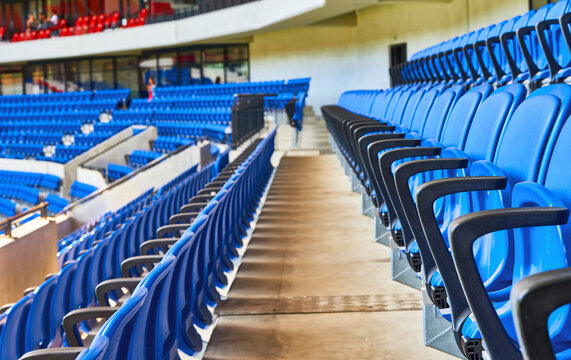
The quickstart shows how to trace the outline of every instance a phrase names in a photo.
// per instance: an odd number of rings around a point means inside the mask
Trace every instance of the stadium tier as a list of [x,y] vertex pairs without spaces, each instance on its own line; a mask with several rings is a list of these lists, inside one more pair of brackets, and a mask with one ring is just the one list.
[[[495,359],[520,358],[523,350],[539,353],[517,337],[518,331],[530,337],[529,329],[515,329],[514,316],[523,316],[518,325],[541,326],[525,319],[528,314],[511,310],[526,307],[527,294],[521,290],[510,293],[513,284],[528,276],[568,266],[569,233],[567,204],[571,203],[569,172],[565,169],[571,140],[571,86],[557,83],[563,79],[569,50],[558,20],[569,11],[570,1],[559,1],[510,20],[459,37],[415,54],[408,63],[393,69],[392,73],[399,85],[384,91],[348,91],[341,96],[337,105],[323,107],[323,112],[339,153],[366,191],[396,246],[422,281],[432,302],[451,325],[461,351],[468,359],[479,359],[485,355]],[[571,329],[567,307],[543,316],[542,337],[549,336],[553,352],[564,359]]]
[[412,1],[264,0],[130,1],[124,2],[0,0],[0,83],[0,306],[0,360],[75,360],[278,359],[571,360],[571,28],[571,0],[434,0]]

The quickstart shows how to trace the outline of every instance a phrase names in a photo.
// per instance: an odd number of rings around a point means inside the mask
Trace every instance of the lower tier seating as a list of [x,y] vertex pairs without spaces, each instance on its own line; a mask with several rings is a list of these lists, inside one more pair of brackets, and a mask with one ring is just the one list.
[[[155,359],[166,354],[176,355],[177,350],[193,356],[201,350],[202,340],[195,326],[204,326],[213,323],[212,313],[208,308],[221,299],[217,289],[227,283],[226,272],[232,271],[234,258],[259,203],[272,171],[270,160],[273,150],[275,132],[262,141],[256,141],[240,156],[221,171],[199,192],[189,192],[187,185],[192,178],[204,173],[204,169],[179,183],[170,184],[170,190],[161,190],[156,194],[165,200],[156,202],[153,210],[146,207],[149,217],[164,225],[155,232],[133,232],[132,227],[125,230],[140,235],[122,238],[113,235],[79,255],[78,260],[65,264],[58,277],[65,277],[64,272],[74,266],[76,287],[71,285],[72,293],[77,293],[78,285],[85,268],[95,267],[107,269],[102,252],[118,251],[127,255],[126,260],[108,268],[113,274],[106,279],[100,278],[86,286],[89,302],[68,308],[69,312],[59,324],[64,336],[60,343],[71,347],[36,350],[27,354],[21,359],[76,359],[106,358],[111,359]],[[0,333],[0,344],[9,339],[17,349],[19,332],[8,331],[25,316],[35,322],[38,312],[33,310],[34,304],[42,295],[39,289],[27,295],[4,314],[5,324]],[[82,333],[92,330],[93,322],[83,322],[91,318],[103,318],[107,319],[87,349],[83,347]],[[209,169],[226,164],[227,158],[225,153]],[[159,210],[166,206],[180,211],[173,216]],[[60,281],[52,280],[53,284],[41,286],[58,286]],[[148,335],[157,340],[150,342],[145,340]],[[108,307],[119,300],[119,306]],[[95,274],[91,268],[86,274]],[[26,315],[20,310],[27,307]],[[137,215],[131,222],[137,223]],[[55,288],[53,294],[61,294]],[[92,306],[96,300],[100,306]],[[117,291],[124,288],[127,293]]]
[[[391,236],[393,246],[399,249],[413,270],[424,283],[428,296],[443,318],[449,320],[460,349],[468,359],[478,359],[485,355],[493,359],[521,358],[525,348],[517,334],[511,302],[518,304],[509,291],[527,277],[544,272],[568,267],[569,239],[568,210],[571,199],[567,163],[571,140],[571,85],[555,84],[537,89],[526,97],[527,90],[520,84],[507,85],[494,90],[488,85],[474,86],[466,92],[463,87],[432,84],[401,85],[385,91],[355,91],[342,94],[338,105],[325,106],[322,110],[337,151],[376,208],[376,214]],[[549,337],[556,358],[567,358],[571,333],[567,307],[556,310],[549,318]]]

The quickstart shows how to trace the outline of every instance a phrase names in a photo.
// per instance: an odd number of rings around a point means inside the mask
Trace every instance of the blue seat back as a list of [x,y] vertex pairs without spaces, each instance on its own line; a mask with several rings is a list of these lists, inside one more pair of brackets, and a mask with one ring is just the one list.
[[439,140],[442,146],[447,147],[454,147],[463,148],[465,140],[473,118],[480,104],[494,91],[490,85],[484,84],[475,87],[471,89],[458,99],[446,121]]
[[425,139],[438,139],[440,136],[441,130],[445,120],[450,110],[464,93],[464,89],[460,86],[453,86],[442,93],[435,100],[422,129],[422,137]]
[[483,160],[493,161],[493,159],[501,132],[507,119],[511,118],[515,110],[525,98],[527,90],[521,84],[511,84],[500,88],[493,92],[479,107],[475,115],[462,150],[469,155],[472,161]]
[[526,181],[535,181],[541,176],[545,176],[544,171],[540,175],[540,167],[544,154],[548,155],[552,149],[557,135],[571,111],[571,86],[564,84],[556,84],[535,90],[516,110],[513,117],[509,119],[500,136],[499,146],[496,152],[494,162],[510,176],[514,182]]

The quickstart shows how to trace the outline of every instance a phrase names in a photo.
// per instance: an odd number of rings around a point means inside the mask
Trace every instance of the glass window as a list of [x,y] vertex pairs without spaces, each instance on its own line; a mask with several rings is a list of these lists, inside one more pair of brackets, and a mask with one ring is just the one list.
[[168,53],[160,54],[158,59],[159,73],[159,77],[158,81],[159,85],[167,86],[180,84],[179,77],[179,72],[177,66],[177,54],[173,52],[174,53]]
[[91,86],[90,65],[90,61],[88,60],[82,60],[78,62],[79,74],[78,90],[82,91],[87,90],[92,90]]
[[132,97],[139,97],[139,87],[137,67],[137,57],[122,57],[116,59],[117,83],[117,88],[130,88]]
[[156,85],[158,80],[157,71],[157,55],[149,55],[142,57],[139,63],[140,83],[140,87],[142,96],[144,97],[148,96],[148,92],[146,90],[150,78],[152,78]]
[[234,62],[247,61],[249,57],[248,52],[248,47],[246,46],[233,46],[227,48],[227,55],[226,57],[229,62]]
[[103,13],[103,9],[101,7],[101,0],[87,0],[88,4],[88,11],[89,15],[95,15]]
[[200,84],[202,80],[201,52],[200,50],[199,50],[190,50],[186,51],[182,51],[178,53],[179,75],[180,81],[180,85]]
[[22,67],[18,66],[11,66],[9,67],[0,67],[0,93],[3,95],[11,95],[22,94],[23,76]]
[[124,12],[125,11],[130,16],[132,16],[136,14],[140,11],[140,1],[138,0],[125,0]]
[[16,2],[12,3],[12,17],[11,19],[13,27],[13,31],[16,32],[20,32],[24,31],[25,27],[25,22],[24,18],[23,5],[21,1],[20,2]]
[[536,9],[536,10],[550,3],[554,3],[558,1],[556,0],[530,0],[530,9]]
[[115,89],[114,72],[114,66],[112,57],[107,59],[97,59],[92,61],[92,90]]
[[78,67],[78,62],[74,61],[64,63],[65,78],[66,84],[66,92],[73,92],[82,90],[79,86],[79,82],[78,78],[79,74]]
[[36,64],[34,65],[30,65],[25,68],[25,94],[37,94],[45,92],[44,73],[43,64]]
[[197,11],[198,9],[196,0],[162,0],[158,1],[152,0],[150,2],[150,12],[152,15],[165,16],[169,16],[177,14],[183,16],[190,15],[193,11]]
[[105,0],[104,3],[104,11],[102,11],[103,13],[108,14],[115,12],[119,12],[120,10],[120,1],[114,0]]
[[45,2],[46,6],[46,13],[48,17],[48,19],[55,13],[58,17],[59,18],[65,17],[67,13],[66,5],[66,0],[48,0]]
[[203,84],[221,83],[225,83],[224,58],[224,49],[222,48],[204,49],[203,56]]
[[88,13],[87,8],[88,10],[87,4],[87,0],[75,0],[77,1],[72,1],[72,6],[75,6],[74,10],[76,15],[79,16],[84,16],[88,15]]
[[49,92],[65,92],[64,68],[63,63],[50,63],[46,64],[45,83],[46,90]]
[[243,61],[241,62],[228,62],[226,69],[226,82],[228,83],[249,82],[249,66],[247,61]]

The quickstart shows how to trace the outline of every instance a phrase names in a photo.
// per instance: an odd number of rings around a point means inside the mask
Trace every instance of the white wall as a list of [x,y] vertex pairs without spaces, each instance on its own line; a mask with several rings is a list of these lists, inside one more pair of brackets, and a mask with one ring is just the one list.
[[357,26],[309,26],[255,35],[250,47],[252,81],[310,76],[312,79],[308,102],[317,112],[321,105],[334,103],[343,91],[355,88],[385,88],[389,86],[388,68],[389,64],[389,45],[403,42],[407,43],[408,55],[434,44],[462,34],[528,11],[528,0],[454,0],[448,3],[378,5],[369,7],[357,12]]

